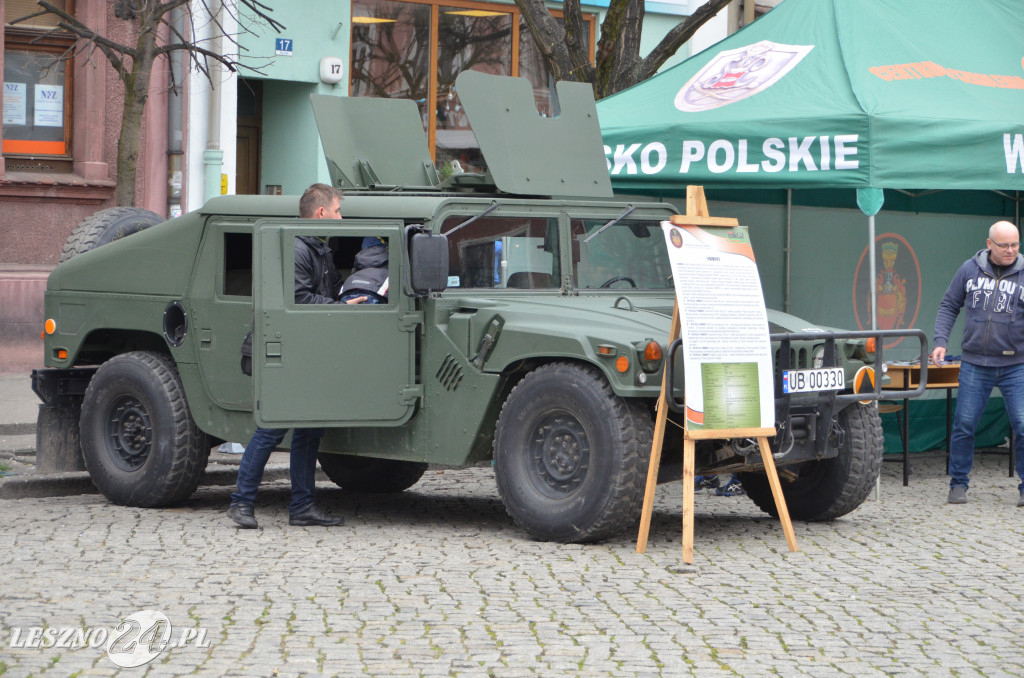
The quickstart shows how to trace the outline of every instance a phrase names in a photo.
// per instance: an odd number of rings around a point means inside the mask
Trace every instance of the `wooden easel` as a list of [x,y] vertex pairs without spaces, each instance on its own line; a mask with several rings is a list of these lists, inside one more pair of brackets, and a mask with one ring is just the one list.
[[[756,438],[758,444],[788,546],[791,553],[798,550],[791,522],[767,439],[776,435],[775,427],[761,428],[727,429],[684,431],[683,510],[683,562],[693,564],[694,483],[695,440],[706,439]],[[646,550],[667,419],[666,379],[663,378],[659,397],[647,481],[636,551],[643,554]],[[699,186],[687,186],[686,216],[671,220],[681,224],[719,226],[738,226],[738,220],[731,218],[714,218],[709,216],[703,188]],[[669,345],[679,337],[680,331],[678,299],[674,305],[670,332]]]

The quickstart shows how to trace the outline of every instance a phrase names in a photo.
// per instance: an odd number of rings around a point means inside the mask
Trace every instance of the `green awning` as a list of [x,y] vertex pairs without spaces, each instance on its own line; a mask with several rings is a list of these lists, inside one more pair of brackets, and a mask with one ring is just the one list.
[[691,184],[712,188],[831,188],[1024,189],[1024,17],[1020,0],[787,0],[751,25],[675,67],[597,104],[613,188],[621,192],[661,191]]

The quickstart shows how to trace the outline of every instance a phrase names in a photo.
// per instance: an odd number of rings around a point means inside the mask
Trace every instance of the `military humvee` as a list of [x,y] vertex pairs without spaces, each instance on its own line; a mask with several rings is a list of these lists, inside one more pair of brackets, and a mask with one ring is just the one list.
[[[329,479],[352,492],[398,492],[415,485],[430,464],[456,466],[492,462],[500,496],[515,522],[533,538],[570,542],[608,539],[638,518],[650,452],[655,407],[665,366],[674,291],[660,224],[677,211],[666,203],[613,200],[590,86],[558,83],[559,118],[538,117],[527,81],[466,72],[457,87],[490,171],[440,177],[428,154],[418,110],[412,101],[314,96],[313,103],[333,183],[345,191],[341,221],[299,219],[297,197],[228,196],[212,199],[199,210],[122,238],[71,236],[70,243],[113,240],[70,257],[52,272],[46,292],[45,368],[33,372],[33,386],[43,401],[40,424],[78,432],[85,465],[98,489],[115,504],[151,507],[181,503],[197,489],[212,447],[223,441],[247,441],[254,427],[327,427],[319,462]],[[771,332],[803,332],[777,339],[777,370],[841,365],[846,374],[846,391],[785,395],[777,387],[779,435],[773,447],[792,517],[824,521],[846,514],[865,500],[879,472],[882,448],[877,385],[851,396],[856,371],[881,359],[863,333],[810,332],[808,322],[770,312]],[[295,240],[304,234],[327,238],[343,273],[367,236],[387,243],[390,288],[385,304],[296,305],[293,290]],[[697,473],[739,472],[750,499],[767,512],[776,511],[755,444],[737,440],[699,443]],[[670,425],[663,452],[662,479],[679,478],[682,444],[678,427]],[[240,371],[239,345],[254,326],[252,377]],[[681,365],[669,367],[681,384]]]

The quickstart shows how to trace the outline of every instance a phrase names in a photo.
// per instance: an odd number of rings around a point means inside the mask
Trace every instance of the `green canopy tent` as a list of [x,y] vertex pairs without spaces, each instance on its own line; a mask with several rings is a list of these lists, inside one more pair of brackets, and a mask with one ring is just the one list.
[[1019,0],[786,0],[756,22],[679,65],[597,104],[614,187],[633,192],[690,184],[726,188],[820,187],[966,189],[1024,189],[1024,17]]
[[[1017,0],[786,0],[756,22],[692,58],[597,105],[613,188],[622,194],[680,195],[689,184],[715,189],[857,189],[859,206],[869,215],[879,211],[878,189],[930,189],[1018,191],[1024,189],[1024,19]],[[869,217],[870,279],[875,281],[873,215]],[[945,264],[943,288],[954,269]],[[872,326],[877,312],[872,285]]]

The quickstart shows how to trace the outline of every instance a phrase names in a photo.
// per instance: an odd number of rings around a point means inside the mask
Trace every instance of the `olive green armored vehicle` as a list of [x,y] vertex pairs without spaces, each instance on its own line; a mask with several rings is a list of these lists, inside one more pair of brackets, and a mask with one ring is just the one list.
[[[325,475],[348,492],[400,492],[416,484],[429,465],[462,466],[492,462],[499,495],[514,521],[532,538],[568,542],[596,541],[614,536],[639,518],[651,448],[655,407],[666,366],[674,290],[661,224],[677,211],[666,203],[613,200],[590,86],[558,83],[559,117],[538,117],[527,81],[466,72],[457,80],[458,91],[489,168],[486,173],[456,173],[442,181],[430,158],[418,110],[412,101],[314,96],[313,104],[333,184],[345,192],[341,221],[299,219],[297,197],[224,195],[177,219],[125,230],[137,213],[99,214],[75,230],[46,290],[45,368],[33,371],[33,387],[42,400],[40,426],[66,432],[62,445],[78,445],[96,488],[116,504],[157,508],[186,501],[200,483],[211,448],[224,441],[246,442],[255,427],[327,427],[319,460]],[[772,445],[792,517],[826,521],[848,513],[865,501],[879,472],[883,446],[875,383],[852,392],[858,369],[881,363],[866,333],[829,333],[788,315],[768,312],[780,382],[783,370],[841,367],[846,389],[787,394],[776,384],[778,435]],[[388,247],[388,288],[381,304],[301,305],[294,299],[294,249],[299,235],[326,238],[344,275],[366,238],[380,238]],[[776,511],[757,448],[750,440],[699,442],[696,473],[738,472],[749,497],[766,512]],[[660,480],[680,478],[682,441],[679,426],[668,426]],[[240,370],[240,344],[253,327],[252,376]],[[682,385],[682,362],[668,367]]]

